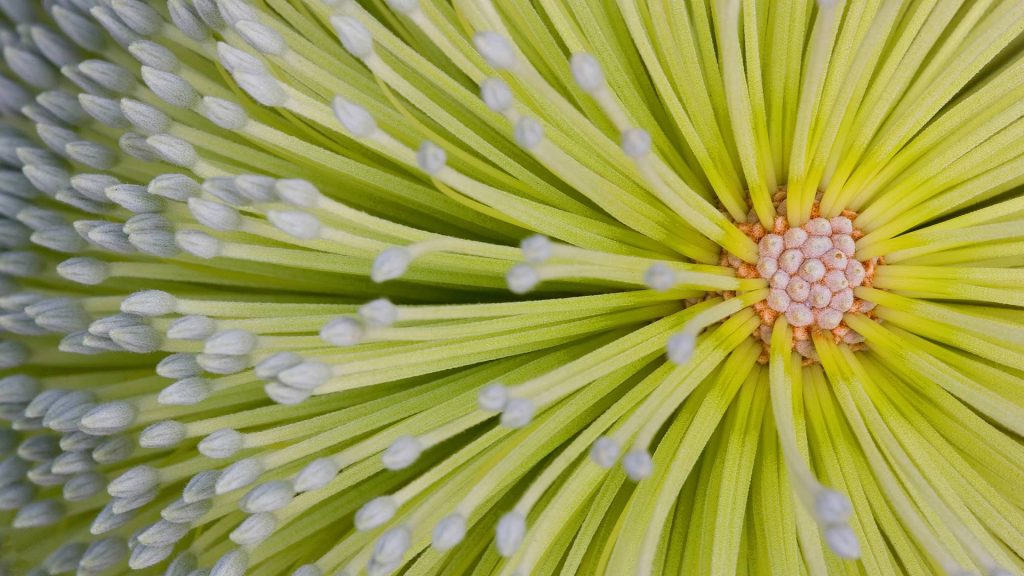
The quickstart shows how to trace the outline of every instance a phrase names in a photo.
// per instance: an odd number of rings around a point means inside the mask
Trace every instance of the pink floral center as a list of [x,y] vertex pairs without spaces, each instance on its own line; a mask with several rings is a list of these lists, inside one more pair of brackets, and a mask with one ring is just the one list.
[[783,234],[766,234],[759,240],[759,258],[756,270],[761,277],[769,279],[771,291],[766,303],[773,310],[784,315],[792,326],[831,330],[839,326],[845,313],[851,310],[854,304],[853,289],[862,285],[866,276],[865,266],[854,258],[853,223],[846,216],[838,216],[830,219],[813,218],[801,227],[790,228]]

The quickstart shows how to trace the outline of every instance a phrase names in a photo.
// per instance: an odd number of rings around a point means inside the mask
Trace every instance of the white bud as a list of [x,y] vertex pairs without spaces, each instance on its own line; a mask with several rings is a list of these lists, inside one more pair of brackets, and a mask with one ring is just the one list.
[[199,315],[187,315],[174,320],[169,324],[166,332],[166,336],[171,339],[184,340],[204,340],[211,336],[215,333],[217,326],[216,322],[207,316]]
[[167,521],[182,524],[191,524],[197,521],[207,514],[213,508],[213,502],[210,500],[203,500],[192,503],[185,502],[183,498],[177,500],[164,508],[160,512],[162,518]]
[[601,436],[593,443],[590,453],[591,458],[597,465],[607,469],[612,467],[618,459],[621,449],[619,443],[613,438],[606,436]]
[[220,62],[229,72],[233,74],[240,71],[261,74],[267,73],[266,68],[260,60],[248,53],[223,42],[218,42],[217,47],[218,58]]
[[371,279],[375,282],[380,283],[398,278],[405,274],[412,260],[412,255],[408,249],[400,247],[392,247],[384,250],[377,256],[373,264],[371,272]]
[[553,246],[549,238],[543,235],[537,234],[528,237],[521,241],[520,248],[527,263],[537,265],[542,264],[551,258]]
[[172,51],[160,44],[149,40],[139,40],[131,43],[128,48],[130,53],[142,64],[151,68],[167,72],[173,72],[179,67],[180,63],[177,57]]
[[14,374],[0,379],[0,404],[7,403],[26,403],[31,401],[38,393],[40,389],[39,381],[35,378],[27,375],[19,374]]
[[158,212],[164,210],[164,204],[161,199],[150,194],[143,185],[119,184],[106,189],[105,194],[106,198],[124,208],[136,214],[144,214]]
[[570,59],[570,66],[573,77],[582,90],[588,93],[593,93],[601,89],[605,83],[605,79],[602,68],[596,59],[591,55],[587,53],[575,53]]
[[362,506],[356,513],[354,522],[357,530],[362,531],[369,531],[386,523],[395,515],[397,508],[397,502],[390,496],[378,496]]
[[129,498],[149,492],[158,486],[159,478],[157,470],[149,466],[139,465],[123,473],[108,484],[107,491],[110,496],[118,498]]
[[15,368],[24,364],[29,358],[29,350],[22,344],[18,342],[8,340],[0,342],[0,370]]
[[134,451],[134,446],[132,440],[125,436],[113,436],[103,442],[93,449],[92,454],[93,459],[99,464],[105,464],[121,462],[131,456]]
[[175,447],[185,439],[187,432],[184,424],[173,420],[167,420],[154,423],[146,427],[139,435],[139,443],[142,448],[163,449]]
[[523,116],[517,122],[514,129],[514,136],[517,143],[525,149],[530,150],[534,148],[544,140],[544,131],[543,127],[535,118],[528,116]]
[[194,503],[208,500],[212,498],[216,495],[215,489],[216,483],[221,474],[219,470],[206,470],[196,474],[187,482],[182,494],[182,499],[187,503]]
[[278,382],[270,382],[264,386],[264,390],[268,397],[277,404],[286,405],[295,405],[305,401],[312,395],[312,390],[295,388]]
[[321,224],[318,218],[306,212],[300,211],[280,211],[272,210],[267,212],[267,219],[276,227],[287,234],[299,240],[312,240],[317,238],[320,234]]
[[240,130],[245,127],[249,120],[249,116],[242,107],[235,103],[227,100],[210,96],[205,96],[198,107],[198,111],[206,118],[223,129],[235,131]]
[[282,371],[298,365],[303,361],[302,357],[293,352],[281,352],[272,355],[260,361],[255,367],[254,371],[256,376],[261,379],[266,380],[273,379]]
[[522,398],[513,398],[506,403],[502,411],[500,420],[502,425],[511,428],[516,429],[524,427],[530,423],[536,411],[536,406],[530,399]]
[[82,48],[92,51],[99,51],[104,47],[106,36],[102,29],[95,24],[90,18],[82,16],[77,12],[60,5],[52,5],[51,14],[61,31]]
[[65,511],[63,504],[54,500],[42,500],[40,501],[30,502],[19,509],[11,523],[14,528],[32,528],[52,525],[58,522],[64,517]]
[[250,546],[258,544],[262,542],[272,535],[277,526],[277,521],[274,515],[269,513],[257,513],[249,516],[234,530],[230,533],[229,538],[237,544]]
[[314,185],[305,180],[297,179],[283,179],[276,182],[275,187],[277,194],[283,202],[297,206],[308,208],[315,208],[319,202],[321,195]]
[[64,150],[71,160],[95,169],[102,170],[106,170],[112,168],[115,164],[117,160],[117,154],[112,150],[106,146],[95,142],[84,140],[80,140],[66,144]]
[[79,563],[79,573],[102,573],[120,563],[128,554],[128,548],[123,538],[114,537],[94,541],[88,546]]
[[496,77],[492,77],[484,80],[480,86],[481,96],[487,106],[492,110],[500,113],[509,110],[514,104],[514,97],[509,87],[505,81]]
[[98,122],[106,126],[113,128],[125,128],[130,125],[127,120],[123,117],[119,103],[115,100],[85,93],[79,95],[78,100],[84,111]]
[[645,130],[638,128],[632,128],[622,132],[621,139],[621,144],[623,149],[627,156],[634,158],[641,158],[645,156],[650,152],[652,144],[650,134]]
[[191,528],[188,524],[176,523],[161,519],[144,529],[137,537],[137,542],[146,546],[164,546],[173,545],[186,535]]
[[133,518],[134,514],[129,511],[121,513],[114,512],[114,502],[112,501],[105,505],[96,516],[90,528],[90,533],[94,535],[99,535],[116,529],[122,526],[128,522]]
[[148,325],[138,325],[132,326],[117,328],[110,331],[109,338],[115,343],[130,352],[142,354],[150,353],[156,351],[162,343],[162,336],[157,333],[153,328]]
[[385,327],[393,325],[397,321],[399,312],[397,307],[389,300],[385,298],[379,298],[361,306],[358,311],[358,315],[366,325],[377,327]]
[[516,511],[512,511],[505,514],[500,518],[496,531],[496,544],[500,555],[506,558],[513,556],[520,546],[525,536],[526,528],[526,519],[522,514]]
[[498,412],[504,409],[508,401],[508,392],[506,387],[500,383],[490,383],[479,390],[477,397],[477,403],[481,410],[492,412]]
[[283,106],[288,100],[288,95],[278,80],[266,72],[259,73],[236,70],[232,75],[239,87],[255,100],[264,106],[273,107]]
[[207,259],[211,259],[219,255],[221,249],[219,241],[212,236],[199,230],[190,230],[186,229],[175,232],[175,239],[176,245],[184,251],[199,258]]
[[21,49],[12,45],[3,47],[3,56],[8,68],[16,74],[21,80],[35,88],[46,89],[55,87],[60,80],[53,68],[45,59],[33,52]]
[[356,345],[362,342],[366,332],[365,328],[359,320],[351,317],[339,317],[333,319],[326,323],[319,333],[322,340],[333,345],[346,347]]
[[88,471],[76,475],[69,479],[63,486],[63,499],[73,502],[85,500],[101,492],[104,488],[106,484],[106,479],[101,475],[95,472]]
[[253,351],[259,342],[257,336],[245,330],[237,329],[231,329],[219,332],[206,339],[203,350],[205,354],[246,355]]
[[247,486],[253,482],[263,473],[264,469],[263,465],[257,458],[245,458],[234,463],[223,470],[215,485],[215,491],[218,495],[227,493]]
[[319,458],[306,465],[296,476],[293,483],[295,492],[304,492],[317,490],[327,485],[337,475],[339,468],[330,458]]
[[180,138],[166,134],[158,134],[150,136],[145,140],[148,145],[153,148],[162,159],[168,163],[176,166],[188,168],[195,166],[199,158],[193,146],[188,142]]
[[345,16],[335,16],[330,19],[331,24],[338,35],[345,49],[357,58],[364,59],[373,55],[373,37],[363,24],[353,17]]
[[506,281],[510,291],[519,295],[525,294],[533,290],[540,281],[537,271],[531,266],[527,264],[517,264],[510,269],[506,275]]
[[291,482],[284,480],[277,480],[258,485],[249,491],[242,499],[239,504],[242,510],[249,513],[273,512],[282,508],[288,504],[296,494]]
[[242,371],[249,367],[250,359],[248,356],[243,356],[216,354],[199,354],[196,359],[199,365],[206,371],[215,374],[234,374]]
[[282,36],[272,28],[256,21],[250,20],[240,20],[234,23],[235,30],[248,44],[261,53],[273,55],[282,56],[287,52],[288,47]]
[[198,451],[205,456],[216,459],[225,459],[231,457],[244,447],[245,440],[244,435],[233,429],[225,428],[216,431],[204,438],[198,445]]
[[312,360],[308,360],[282,371],[277,376],[278,380],[285,385],[301,390],[313,390],[325,384],[330,378],[332,374],[331,367],[323,362]]
[[128,93],[133,91],[136,86],[135,77],[128,69],[116,64],[102,60],[87,60],[78,64],[78,68],[84,75],[104,88],[116,94]]
[[493,31],[483,31],[474,35],[473,40],[474,45],[480,53],[491,66],[498,70],[511,69],[515,68],[517,64],[517,58],[515,50],[511,42],[505,36]]
[[634,449],[627,453],[623,459],[623,466],[628,477],[636,482],[649,477],[653,470],[653,463],[650,455],[646,450]]
[[147,317],[155,317],[170,314],[176,311],[177,305],[177,298],[169,293],[158,290],[144,290],[130,295],[123,300],[120,306],[121,312]]
[[120,102],[122,112],[124,116],[132,125],[137,130],[146,134],[154,134],[166,131],[170,126],[171,122],[169,117],[157,108],[146,103],[130,98],[123,98]]
[[161,174],[152,180],[149,184],[147,190],[151,194],[182,202],[193,196],[197,195],[200,191],[200,186],[191,177],[181,174]]
[[148,36],[157,33],[164,24],[160,14],[146,4],[138,0],[112,0],[110,4],[117,15],[128,27],[138,34]]
[[250,201],[256,203],[268,203],[277,201],[275,190],[274,191],[276,180],[268,176],[253,174],[242,174],[234,178],[234,184],[237,191],[241,196]]
[[385,451],[382,455],[382,461],[386,469],[391,470],[399,470],[407,468],[417,460],[423,451],[423,447],[419,440],[412,436],[402,436],[394,441]]
[[163,359],[157,364],[156,373],[161,377],[175,379],[186,378],[197,375],[202,371],[197,362],[195,354],[183,353],[176,353],[168,356]]
[[159,404],[166,405],[193,405],[200,402],[210,395],[212,386],[208,380],[193,376],[179,380],[163,389],[158,395],[157,400]]
[[221,557],[215,564],[209,575],[210,576],[244,576],[248,566],[248,556],[244,550],[240,549],[235,549]]
[[238,230],[242,223],[241,217],[237,210],[230,206],[196,197],[188,199],[188,207],[193,216],[202,224],[215,230],[226,231]]
[[130,403],[123,401],[112,401],[96,406],[84,414],[81,418],[78,425],[81,431],[91,435],[106,436],[116,434],[125,430],[133,424],[136,418],[136,411]]

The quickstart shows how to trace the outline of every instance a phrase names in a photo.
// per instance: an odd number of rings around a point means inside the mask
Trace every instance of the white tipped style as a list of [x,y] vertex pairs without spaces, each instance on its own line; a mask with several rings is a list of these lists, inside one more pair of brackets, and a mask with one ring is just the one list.
[[345,49],[357,58],[364,59],[373,55],[373,39],[370,33],[363,24],[353,17],[345,16],[334,16],[329,21],[337,34]]
[[522,116],[516,123],[514,130],[514,138],[518,145],[527,150],[531,150],[540,144],[544,140],[545,136],[544,128],[535,118],[528,116]]
[[266,72],[248,72],[239,70],[233,73],[233,77],[238,85],[252,98],[264,106],[273,107],[283,106],[288,100],[288,95],[278,80]]
[[506,282],[510,291],[518,295],[526,294],[533,290],[540,281],[537,270],[528,264],[517,264],[510,269],[506,275]]
[[447,155],[444,149],[429,141],[424,141],[419,148],[417,152],[417,162],[419,167],[425,172],[430,175],[436,175],[445,167],[447,160]]
[[522,514],[516,511],[512,511],[505,514],[500,518],[496,531],[496,545],[500,555],[507,558],[513,556],[520,546],[525,536],[526,528],[526,519]]
[[842,523],[828,526],[824,528],[823,533],[824,539],[831,550],[836,554],[842,558],[851,559],[856,559],[860,557],[860,546],[857,536],[849,525]]
[[203,199],[196,197],[187,200],[188,207],[193,216],[202,224],[215,230],[230,231],[238,229],[241,225],[241,217],[236,209],[221,203]]
[[500,420],[502,425],[511,428],[516,429],[524,427],[531,422],[536,411],[536,406],[532,400],[524,398],[513,398],[506,403],[502,411]]
[[604,87],[605,83],[605,79],[602,68],[595,58],[591,54],[585,53],[576,53],[571,56],[570,61],[570,68],[575,82],[583,91],[591,94],[595,93]]
[[518,65],[517,56],[513,45],[505,36],[493,31],[483,31],[474,35],[473,44],[489,64],[496,69],[500,70],[513,69]]
[[404,275],[412,261],[412,255],[406,248],[398,247],[392,247],[384,250],[376,257],[371,270],[371,279],[375,282],[380,283],[399,278]]
[[371,530],[384,524],[392,518],[397,510],[397,504],[391,496],[379,496],[365,504],[356,512],[355,519],[355,526],[358,531],[366,531]]
[[669,339],[667,347],[667,354],[669,359],[673,362],[680,365],[685,364],[690,361],[696,346],[696,336],[691,330],[685,329],[675,334]]
[[373,554],[373,560],[378,563],[384,565],[388,565],[400,561],[411,546],[411,530],[406,526],[398,526],[383,533],[378,539],[375,544]]
[[357,345],[363,341],[366,335],[366,330],[362,323],[357,319],[345,316],[332,319],[321,329],[320,334],[321,339],[330,344],[345,347]]
[[650,476],[653,470],[653,463],[650,454],[645,450],[639,450],[633,449],[624,456],[622,464],[629,478],[637,482]]
[[394,441],[382,454],[382,460],[384,467],[390,470],[400,470],[408,467],[414,463],[420,456],[424,448],[422,444],[416,437],[410,436],[402,436]]
[[621,447],[615,439],[607,436],[602,436],[597,439],[592,446],[590,453],[590,459],[603,468],[609,469],[614,466],[618,459],[621,452]]
[[521,241],[520,246],[524,258],[528,264],[538,265],[542,264],[551,258],[553,246],[549,238],[543,235],[536,234],[528,237]]
[[440,520],[435,526],[432,535],[432,546],[439,551],[443,552],[452,549],[464,539],[467,529],[465,517],[459,513],[453,513]]
[[215,431],[199,442],[198,448],[199,452],[205,456],[217,459],[222,459],[229,458],[235,454],[244,447],[244,435],[233,429],[227,428]]
[[283,384],[301,390],[313,390],[326,383],[331,378],[331,367],[321,362],[313,360],[308,360],[282,371],[277,375],[277,379]]
[[509,399],[507,389],[502,383],[493,383],[487,385],[480,389],[477,396],[477,403],[481,410],[492,412],[499,412],[504,409]]
[[492,110],[496,112],[502,113],[511,109],[515,102],[514,97],[509,87],[505,81],[496,77],[492,77],[484,80],[480,85],[481,97],[487,106]]
[[621,136],[621,143],[623,151],[632,158],[637,159],[644,157],[651,151],[652,143],[650,134],[645,130],[638,128],[632,128],[623,132]]
[[814,504],[814,513],[818,521],[824,524],[829,524],[846,523],[849,519],[852,513],[852,506],[848,498],[845,494],[829,489],[822,489],[815,495]]
[[334,113],[337,119],[350,134],[356,138],[365,138],[369,137],[376,132],[377,128],[376,122],[370,113],[363,107],[347,100],[339,96],[334,99],[333,104]]
[[646,270],[644,277],[644,281],[647,286],[658,291],[665,291],[669,290],[675,286],[677,282],[675,273],[668,264],[658,262],[652,265]]
[[319,202],[321,195],[314,185],[305,180],[297,179],[284,179],[275,181],[275,189],[277,194],[283,202],[289,204],[306,208],[315,208]]

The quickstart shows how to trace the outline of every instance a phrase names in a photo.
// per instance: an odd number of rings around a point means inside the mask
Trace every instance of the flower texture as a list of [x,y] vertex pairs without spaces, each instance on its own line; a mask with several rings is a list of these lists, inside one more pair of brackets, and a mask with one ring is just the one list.
[[0,371],[0,575],[332,576],[425,575],[1010,576],[1024,571],[1024,241],[1024,1],[1003,0],[0,0]]

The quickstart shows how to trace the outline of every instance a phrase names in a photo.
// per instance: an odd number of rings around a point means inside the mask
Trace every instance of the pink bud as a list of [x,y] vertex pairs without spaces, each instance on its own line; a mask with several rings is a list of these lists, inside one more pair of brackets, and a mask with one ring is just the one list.
[[810,284],[801,278],[795,277],[790,280],[786,290],[793,301],[802,303],[806,301],[809,294]]
[[825,267],[819,259],[813,258],[804,261],[800,268],[799,273],[800,277],[810,283],[816,283],[824,277],[826,272]]
[[767,303],[769,307],[777,312],[784,313],[788,308],[790,306],[791,300],[786,291],[778,289],[772,289],[767,299]]
[[832,239],[833,246],[837,249],[841,251],[849,257],[853,257],[855,252],[855,243],[851,236],[845,235],[834,235]]
[[813,218],[804,225],[804,229],[812,236],[830,236],[832,233],[832,227],[830,223],[827,219],[819,217],[820,218]]
[[861,285],[865,279],[866,273],[863,264],[856,260],[850,260],[845,271],[845,275],[851,287],[856,287]]
[[770,287],[774,289],[785,289],[790,281],[790,275],[783,271],[779,270],[772,275],[770,281]]
[[790,249],[783,252],[779,259],[779,267],[784,271],[791,275],[796,274],[805,257],[799,249]]
[[791,228],[785,232],[784,236],[785,248],[797,248],[803,245],[806,240],[807,240],[808,236],[807,232],[801,228]]
[[827,269],[845,270],[849,261],[846,255],[841,250],[834,250],[822,257],[822,261]]
[[759,241],[759,251],[762,256],[766,256],[776,258],[781,254],[785,247],[785,243],[782,236],[775,234],[767,234]]
[[846,275],[843,271],[833,270],[827,273],[824,278],[824,284],[831,292],[838,292],[850,287],[850,284]]
[[822,329],[827,330],[831,330],[839,326],[844,315],[839,311],[831,308],[825,308],[817,312],[817,325]]
[[833,248],[831,238],[820,236],[812,236],[805,242],[801,248],[801,250],[806,257],[811,258],[815,258],[821,256]]
[[763,278],[769,278],[778,271],[779,265],[777,259],[772,257],[765,257],[763,256],[758,260],[756,268],[759,275]]
[[799,327],[809,326],[814,320],[814,316],[812,312],[807,306],[800,304],[794,304],[790,306],[785,315],[787,320],[792,326]]
[[839,216],[829,219],[833,234],[851,234],[853,231],[853,225],[851,220],[843,216]]
[[834,294],[831,300],[830,307],[841,312],[846,312],[852,307],[854,298],[853,293],[851,289],[845,289]]
[[811,306],[815,308],[824,308],[830,305],[833,296],[832,292],[826,287],[820,284],[815,284],[810,287],[810,292],[808,301]]

